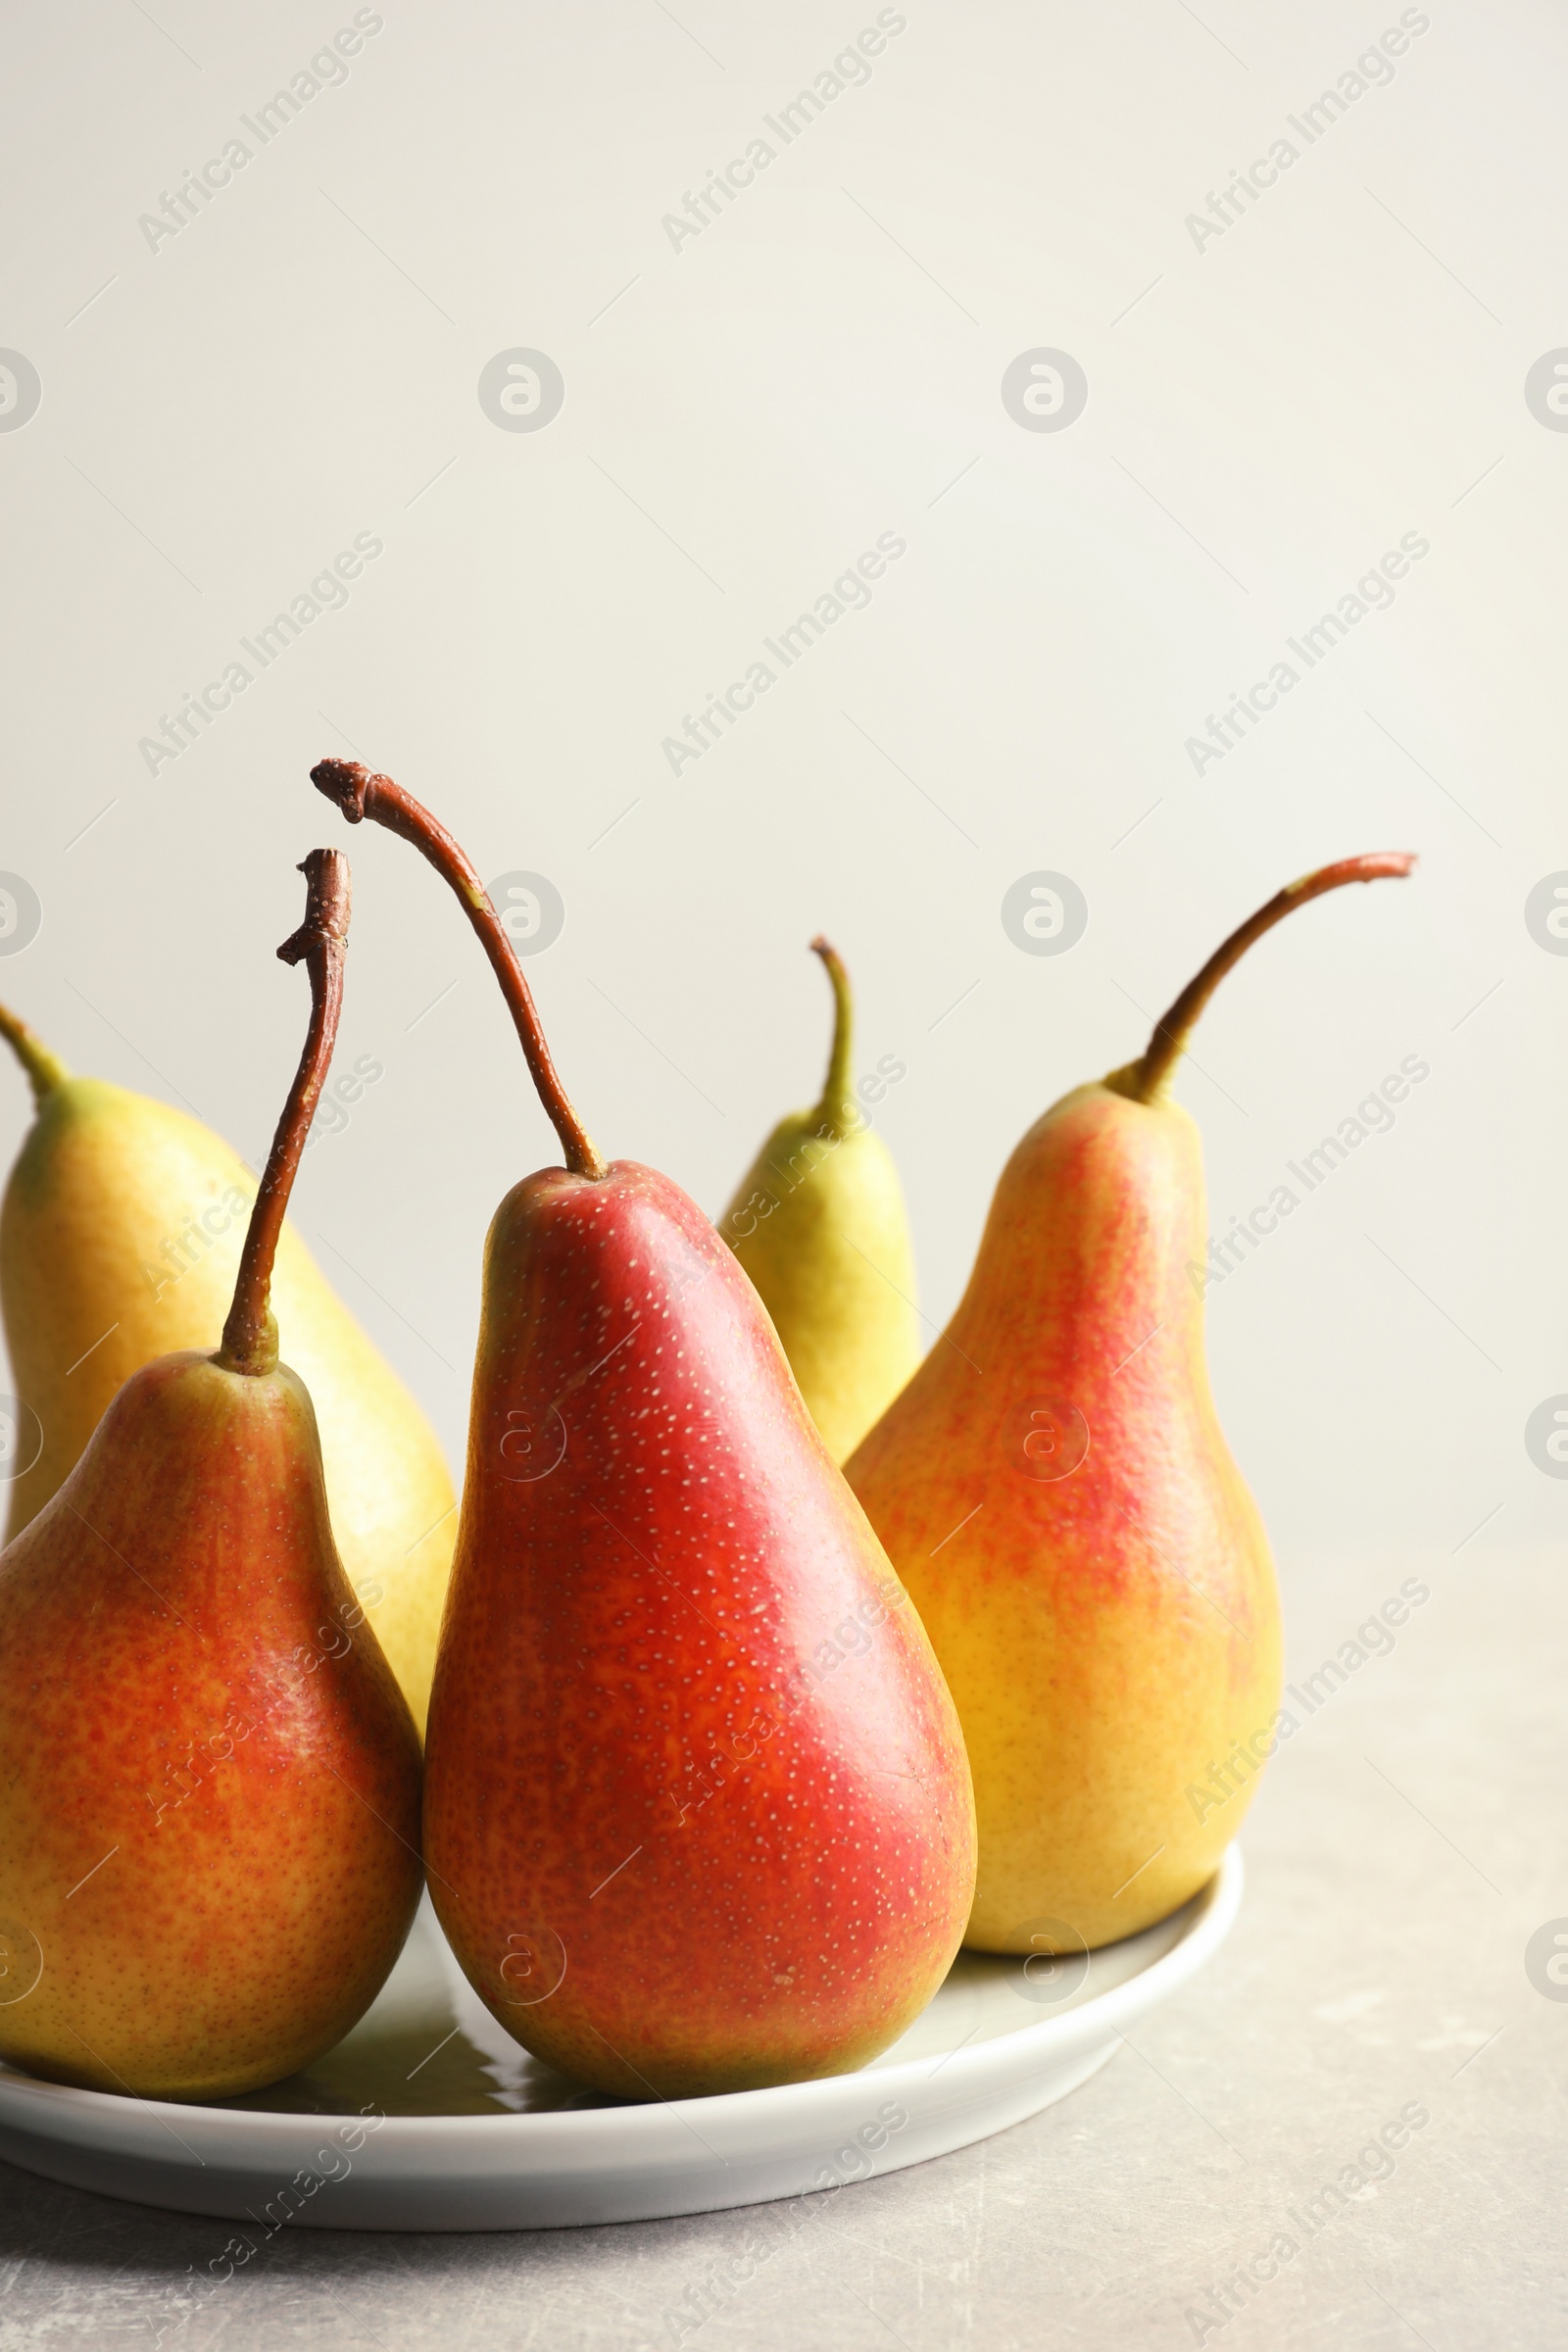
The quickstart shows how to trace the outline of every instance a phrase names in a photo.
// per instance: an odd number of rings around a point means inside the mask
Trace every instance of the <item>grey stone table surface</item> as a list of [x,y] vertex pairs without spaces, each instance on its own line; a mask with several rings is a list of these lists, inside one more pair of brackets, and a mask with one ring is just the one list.
[[1251,1808],[1243,1837],[1250,1883],[1241,1919],[1221,1955],[1079,2091],[1031,2122],[948,2158],[843,2189],[760,2265],[744,2253],[758,2221],[748,2212],[562,2232],[422,2236],[289,2230],[188,2317],[179,2283],[223,2243],[224,2226],[71,2191],[0,2165],[0,2346],[175,2344],[181,2352],[279,2352],[297,2346],[457,2352],[632,2352],[683,2342],[709,2352],[1050,2347],[1218,2345],[1228,2352],[1332,2345],[1451,2352],[1568,2344],[1568,1995],[1542,1964],[1540,1930],[1568,1918],[1568,1598],[1560,1563],[1473,1545],[1449,1559],[1377,1557],[1289,1564],[1290,1674],[1298,1689],[1411,1576],[1428,1590],[1388,1650],[1371,1634],[1340,1688],[1321,1678]]

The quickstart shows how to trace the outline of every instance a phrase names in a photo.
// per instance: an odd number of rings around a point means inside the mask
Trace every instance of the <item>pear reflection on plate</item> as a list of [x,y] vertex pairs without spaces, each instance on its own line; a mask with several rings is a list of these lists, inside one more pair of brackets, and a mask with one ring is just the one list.
[[426,1892],[400,1959],[371,2009],[342,2040],[319,2060],[277,2083],[221,2103],[260,2112],[357,2114],[372,2104],[391,2116],[542,2112],[623,2104],[612,2096],[593,2091],[529,2056],[494,2018],[467,1984],[442,1935]]
[[[514,2114],[614,2107],[628,2103],[588,2088],[527,2054],[470,1988],[444,1937],[426,1892],[397,1966],[367,2016],[324,2058],[276,2084],[220,2102],[226,2107],[276,2113],[358,2114],[372,2107],[390,2116]],[[1131,1980],[1182,1941],[1189,1929],[1192,1906],[1126,1942],[1085,1954],[1086,1966],[1043,1970],[1037,1956],[996,1956],[960,1951],[928,2008],[867,2071],[873,2073],[919,2058],[937,2059],[1039,2022],[1052,2011],[1064,2014]]]

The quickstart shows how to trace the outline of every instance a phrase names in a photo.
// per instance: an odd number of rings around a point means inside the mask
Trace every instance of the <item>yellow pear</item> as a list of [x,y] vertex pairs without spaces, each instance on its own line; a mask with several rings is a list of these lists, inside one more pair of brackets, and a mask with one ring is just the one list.
[[[13,1476],[7,1542],[26,1527],[67,1479],[122,1383],[157,1356],[219,1344],[257,1181],[227,1143],[187,1113],[109,1083],[73,1076],[20,1020],[0,1006],[0,1027],[31,1080],[37,1109],[0,1205],[0,1296],[20,1412],[12,1435],[0,1425],[0,1470]],[[422,1733],[457,1524],[453,1487],[437,1439],[420,1409],[332,1291],[298,1235],[285,1225],[277,1251],[272,1298],[289,1339],[289,1359],[315,1399],[332,1525],[344,1566]]]
[[768,1137],[718,1226],[768,1312],[808,1408],[835,1461],[843,1463],[904,1387],[920,1359],[913,1256],[900,1180],[887,1147],[871,1127],[852,1084],[853,1003],[847,972],[837,953],[820,937],[810,944],[827,968],[835,998],[835,1027],[825,1086],[816,1106],[784,1117]]

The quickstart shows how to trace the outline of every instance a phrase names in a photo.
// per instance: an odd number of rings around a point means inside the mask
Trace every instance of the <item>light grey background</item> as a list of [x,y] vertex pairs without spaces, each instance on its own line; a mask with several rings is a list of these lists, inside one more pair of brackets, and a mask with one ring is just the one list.
[[[877,16],[874,8],[386,6],[361,53],[181,232],[151,249],[139,220],[322,49],[354,10],[109,2],[5,14],[0,100],[8,246],[0,338],[39,370],[42,406],[1,444],[5,867],[37,891],[42,930],[0,965],[0,992],[75,1066],[193,1106],[254,1158],[264,1150],[302,1034],[302,986],[271,959],[302,903],[293,864],[318,840],[348,848],[358,892],[341,1056],[375,1055],[386,1074],[306,1158],[297,1213],[332,1277],[461,1454],[483,1227],[505,1186],[555,1152],[496,995],[456,908],[402,844],[342,823],[306,781],[314,758],[352,749],[431,802],[487,874],[542,871],[564,898],[564,931],[530,967],[560,1065],[600,1144],[665,1168],[716,1213],[771,1120],[817,1087],[827,996],[806,942],[826,929],[858,982],[861,1060],[908,1064],[878,1115],[905,1176],[933,1325],[957,1298],[1004,1155],[1055,1094],[1137,1052],[1151,1020],[1233,922],[1304,867],[1359,848],[1417,848],[1418,877],[1314,906],[1257,951],[1212,1007],[1180,1087],[1205,1130],[1216,1235],[1411,1054],[1432,1075],[1209,1302],[1220,1409],[1279,1548],[1295,1656],[1331,1572],[1378,1600],[1412,1555],[1513,1591],[1561,1541],[1568,1492],[1526,1455],[1526,1417],[1568,1384],[1561,1216],[1568,965],[1526,932],[1526,896],[1567,861],[1560,689],[1565,437],[1526,407],[1526,371],[1568,339],[1568,24],[1536,0],[1432,7],[1403,57],[1310,146],[1289,125],[1401,12],[1341,4],[906,5],[906,29],[704,231],[673,249],[662,220],[752,138]],[[673,776],[661,743],[886,531],[908,552],[719,745]],[[191,748],[151,774],[139,744],[361,533],[385,552]],[[1185,744],[1409,532],[1431,551],[1240,746],[1197,774]],[[1002,929],[1004,894],[1036,868],[1073,876],[1091,919],[1066,956],[1021,955]],[[1003,370],[1040,345],[1078,359],[1089,404],[1063,432],[1023,431],[1001,401]],[[566,399],[543,431],[500,431],[479,407],[480,370],[518,345],[554,358]],[[1282,135],[1303,152],[1253,209],[1200,248],[1187,218]],[[1474,1752],[1447,1830],[1472,1852],[1504,1832],[1508,1774]],[[1522,1666],[1536,1628],[1504,1598],[1489,1633]],[[21,1076],[0,1080],[0,1146],[27,1122]],[[1339,1856],[1322,1850],[1301,1900],[1333,1909]],[[1556,1821],[1554,1878],[1534,1917],[1568,1908]],[[1091,2132],[1097,2089],[1044,2130]],[[1527,1921],[1494,1958],[1515,1983]],[[1479,1741],[1457,1680],[1453,1740]]]
[[[306,781],[314,758],[353,747],[432,802],[488,874],[539,869],[564,893],[565,931],[532,969],[559,1062],[603,1147],[666,1168],[716,1213],[772,1118],[816,1087],[827,996],[806,942],[827,929],[858,980],[862,1058],[908,1062],[881,1116],[908,1188],[928,1313],[951,1310],[1004,1152],[1056,1093],[1137,1051],[1152,1017],[1234,920],[1305,866],[1363,846],[1418,848],[1419,878],[1317,906],[1258,952],[1211,1009],[1182,1086],[1207,1136],[1216,1233],[1412,1052],[1430,1081],[1210,1301],[1221,1408],[1289,1564],[1299,1546],[1459,1536],[1501,1501],[1487,1543],[1554,1536],[1568,1498],[1525,1457],[1523,1421],[1568,1375],[1556,1268],[1568,965],[1527,936],[1522,902],[1567,857],[1558,687],[1565,438],[1526,410],[1525,370],[1565,338],[1564,24],[1548,9],[1450,10],[1230,229],[1197,249],[1186,222],[1399,12],[1216,12],[1210,31],[1170,0],[1095,11],[912,8],[873,69],[678,253],[661,222],[877,13],[667,14],[640,0],[603,10],[405,9],[177,235],[150,250],[137,221],[353,18],[301,8],[13,13],[3,100],[11,237],[5,339],[38,367],[43,406],[0,446],[7,536],[6,863],[38,891],[44,925],[0,987],[74,1064],[190,1103],[254,1156],[268,1138],[301,1033],[300,989],[270,956],[298,915],[294,860],[318,839],[348,847],[359,886],[342,1054],[374,1054],[387,1075],[307,1160],[298,1212],[335,1279],[461,1451],[481,1236],[502,1190],[554,1152],[494,990],[455,908],[402,844],[344,828]],[[677,780],[661,742],[886,530],[908,542],[874,593]],[[1183,744],[1410,530],[1432,551],[1240,747],[1197,776]],[[150,775],[137,744],[364,531],[386,551],[180,758]],[[1020,955],[999,918],[1008,884],[1037,867],[1071,873],[1090,901],[1089,932],[1064,957]],[[1007,362],[1043,343],[1081,359],[1090,405],[1063,433],[1023,432],[999,396]],[[516,344],[557,358],[566,405],[540,433],[501,432],[478,406],[479,369]],[[7,1143],[26,1118],[17,1080],[0,1093]]]

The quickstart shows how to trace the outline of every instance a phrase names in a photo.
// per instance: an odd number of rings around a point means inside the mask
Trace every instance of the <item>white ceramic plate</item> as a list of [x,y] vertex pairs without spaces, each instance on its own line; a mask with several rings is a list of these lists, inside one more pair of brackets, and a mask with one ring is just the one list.
[[1189,1980],[1225,1938],[1242,1899],[1243,1862],[1233,1846],[1210,1885],[1172,1918],[1117,1945],[1053,1965],[961,1954],[926,2011],[896,2044],[859,2074],[703,2099],[629,2106],[585,2090],[528,2057],[497,2024],[464,1980],[426,1902],[388,1984],[358,2027],[310,2071],[233,2102],[210,2105],[157,2102],[50,2084],[0,2065],[0,2156],[61,2181],[143,2203],[233,2219],[252,2245],[285,2225],[410,2230],[465,2230],[555,2227],[665,2217],[795,2197],[945,2154],[1026,2119],[1076,2087],[1111,2056],[1124,2029]]

